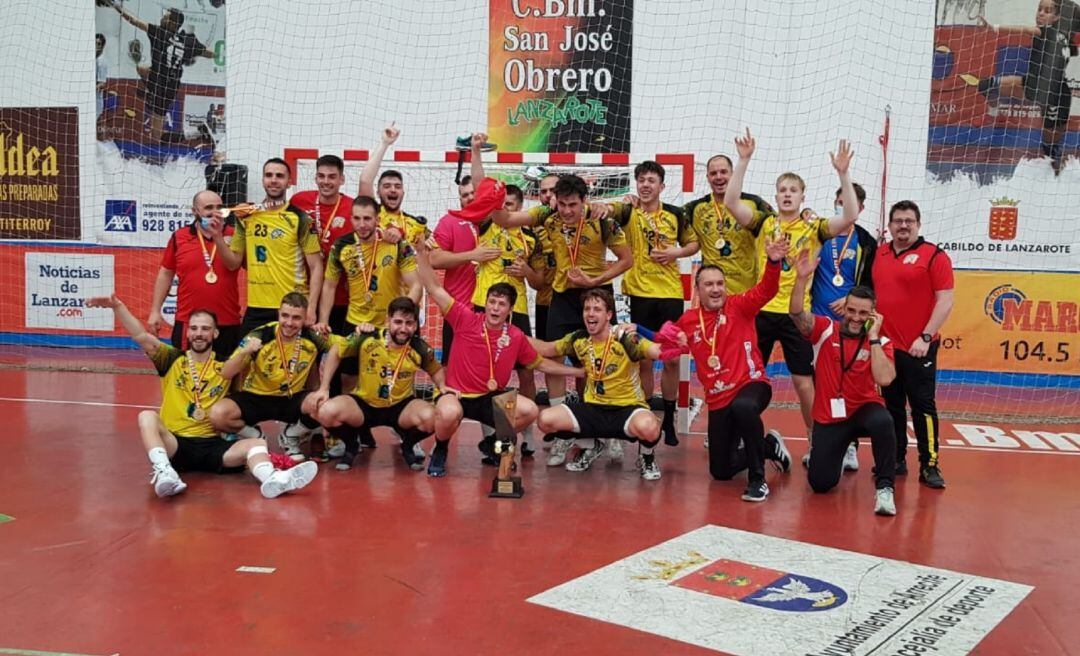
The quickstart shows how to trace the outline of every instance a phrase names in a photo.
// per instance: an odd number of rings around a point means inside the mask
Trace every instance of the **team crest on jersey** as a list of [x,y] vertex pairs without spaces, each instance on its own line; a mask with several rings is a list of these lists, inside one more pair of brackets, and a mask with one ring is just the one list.
[[386,267],[390,266],[393,262],[393,255],[388,254],[385,255],[379,266]]
[[285,232],[279,228],[275,228],[270,234],[270,238],[274,240],[279,239],[284,236]]
[[340,228],[344,226],[344,221],[345,221],[343,217],[338,216],[333,218],[330,224],[332,228]]
[[906,265],[907,264],[915,264],[919,259],[919,255],[916,253],[910,253],[903,258],[902,263]]
[[833,610],[843,605],[849,599],[845,590],[833,584],[802,575],[761,567],[748,563],[725,559],[719,559],[671,581],[669,585],[774,610],[801,613]]

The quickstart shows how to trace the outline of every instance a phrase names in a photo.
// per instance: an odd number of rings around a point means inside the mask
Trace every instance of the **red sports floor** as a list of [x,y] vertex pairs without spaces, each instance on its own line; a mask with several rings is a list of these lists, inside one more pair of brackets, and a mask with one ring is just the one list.
[[[787,475],[769,471],[770,499],[762,505],[739,501],[743,481],[711,482],[699,432],[658,453],[664,477],[654,484],[639,480],[630,449],[621,464],[603,459],[582,475],[544,466],[541,456],[522,465],[527,495],[519,500],[487,499],[493,470],[479,465],[477,425],[467,423],[451,454],[449,477],[438,480],[407,470],[387,435],[348,473],[324,465],[315,483],[295,495],[265,501],[249,476],[184,475],[190,489],[178,497],[159,501],[148,484],[149,465],[136,436],[135,414],[158,403],[158,380],[148,375],[0,370],[0,403],[6,427],[0,464],[0,515],[0,563],[0,654],[156,655],[523,654],[708,654],[710,650],[527,603],[528,597],[705,524],[712,524],[1032,585],[1035,589],[974,650],[979,654],[1080,654],[1080,625],[1075,621],[1080,573],[1075,527],[1080,523],[1080,452],[1059,434],[1080,432],[1080,426],[961,426],[944,420],[942,465],[949,487],[943,492],[925,489],[913,475],[897,483],[897,518],[874,516],[869,449],[860,450],[863,467],[829,495],[812,495],[800,466]],[[769,410],[766,423],[793,437],[805,434],[792,410]],[[238,566],[277,568],[272,574],[238,573]],[[806,449],[805,439],[788,442],[797,460]]]

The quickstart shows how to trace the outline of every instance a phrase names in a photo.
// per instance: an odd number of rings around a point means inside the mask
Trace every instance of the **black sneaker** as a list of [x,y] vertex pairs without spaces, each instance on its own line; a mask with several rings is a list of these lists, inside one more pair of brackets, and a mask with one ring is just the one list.
[[370,428],[364,427],[359,428],[359,442],[362,447],[367,448],[376,448],[377,444],[375,441]]
[[919,482],[933,489],[944,489],[946,485],[938,467],[933,466],[925,466],[920,469]]
[[[769,430],[764,440],[771,449],[771,453],[768,453],[766,457],[782,472],[786,472],[790,471],[791,463],[791,456],[782,436],[776,429]],[[808,466],[808,459],[805,464]]]
[[675,427],[673,422],[663,424],[662,428],[663,438],[665,444],[669,446],[679,446],[679,441]]
[[446,474],[446,467],[447,451],[437,448],[433,450],[428,462],[427,474],[431,477],[444,477]]
[[421,471],[424,467],[424,458],[417,456],[413,449],[413,444],[405,442],[402,442],[400,446],[402,456],[406,464],[414,471]]
[[491,466],[499,466],[499,457],[494,450],[494,442],[484,438],[477,446],[478,449],[482,454],[481,464]]
[[545,389],[537,392],[534,401],[537,405],[543,405],[550,406],[550,401],[548,391]]
[[749,485],[741,496],[742,500],[752,502],[764,502],[768,496],[769,492],[767,484],[763,482],[754,484],[753,483]]
[[348,471],[352,466],[358,454],[357,452],[347,451],[335,465],[335,469],[339,471]]
[[895,466],[894,475],[897,476],[906,476],[908,473],[908,469],[906,459],[898,459]]
[[520,448],[521,455],[523,458],[528,457],[532,457],[536,451],[526,441],[522,441]]

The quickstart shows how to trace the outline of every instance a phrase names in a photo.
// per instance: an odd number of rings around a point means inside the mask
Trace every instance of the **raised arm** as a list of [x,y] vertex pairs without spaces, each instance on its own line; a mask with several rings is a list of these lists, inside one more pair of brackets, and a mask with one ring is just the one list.
[[387,150],[396,140],[400,134],[400,130],[396,128],[393,122],[383,130],[379,143],[371,154],[362,171],[360,177],[358,195],[376,198],[375,182],[384,157]]
[[121,16],[125,20],[137,28],[145,32],[148,28],[148,24],[127,11],[123,6],[114,2],[112,6]]
[[175,272],[164,267],[161,267],[155,280],[152,294],[151,307],[147,323],[149,328],[150,333],[155,335],[159,332],[163,319],[161,313],[161,309],[169,291]]
[[803,336],[809,336],[814,327],[814,318],[812,314],[805,310],[805,300],[807,289],[811,282],[818,263],[817,258],[811,259],[809,250],[801,250],[795,262],[796,277],[789,302],[789,314],[798,329]]
[[871,366],[872,377],[877,385],[884,387],[892,383],[896,376],[895,364],[886,353],[881,342],[880,333],[884,319],[876,310],[871,313],[872,324],[867,332],[870,344]]
[[221,374],[223,378],[230,379],[242,373],[246,367],[250,358],[254,356],[262,347],[262,342],[259,338],[249,334],[242,342],[242,348],[238,349],[222,367]]
[[745,135],[735,139],[736,148],[739,155],[739,159],[735,166],[725,192],[724,202],[726,207],[739,224],[744,227],[748,227],[753,219],[753,211],[741,203],[741,196],[743,189],[745,175],[750,161],[756,148],[756,143],[750,132],[749,128],[746,128]]
[[212,211],[210,226],[206,232],[211,238],[216,247],[216,256],[221,258],[227,269],[234,271],[242,265],[244,257],[243,253],[238,252],[234,252],[224,238],[224,220],[220,209]]
[[1040,34],[1040,29],[1038,26],[1020,25],[1001,25],[989,23],[983,15],[978,15],[977,20],[980,27],[988,28],[996,34],[1003,31],[1014,32],[1018,32],[1033,36]]
[[850,178],[850,164],[854,154],[848,141],[843,139],[839,143],[837,153],[829,152],[832,164],[838,175],[840,183],[843,212],[841,216],[834,216],[828,219],[828,224],[830,236],[842,234],[853,225],[857,220],[859,212],[858,201],[854,187]]
[[487,142],[488,136],[486,133],[473,133],[471,137],[471,154],[470,173],[474,189],[479,187],[480,183],[485,176],[482,159],[482,145]]
[[419,243],[416,248],[417,276],[421,284],[445,316],[453,303],[453,299],[443,286],[439,283],[429,258],[429,253],[425,243]]
[[404,286],[408,288],[406,295],[416,303],[420,304],[423,291],[423,287],[416,271],[408,271],[402,273],[402,281]]
[[148,333],[142,324],[114,294],[107,297],[92,297],[85,300],[85,307],[92,308],[109,308],[113,310],[114,314],[126,331],[130,334],[133,339],[148,355],[152,355],[162,343],[157,337]]

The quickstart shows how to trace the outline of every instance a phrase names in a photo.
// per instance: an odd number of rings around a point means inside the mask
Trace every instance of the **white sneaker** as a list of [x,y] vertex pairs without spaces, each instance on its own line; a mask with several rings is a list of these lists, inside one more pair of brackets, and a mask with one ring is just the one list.
[[875,514],[889,516],[896,516],[896,509],[893,488],[886,488],[876,490]]
[[808,451],[802,458],[802,464],[804,468],[809,468],[810,457],[810,453]]
[[607,447],[609,458],[613,460],[621,460],[624,454],[624,449],[622,440],[616,439],[609,439],[607,442]]
[[313,481],[318,472],[318,466],[313,462],[305,462],[286,470],[275,470],[261,485],[260,491],[264,497],[270,499],[275,498],[285,493],[303,488]]
[[296,462],[301,462],[306,459],[300,448],[300,444],[302,435],[289,435],[287,426],[279,435],[279,444],[283,451],[287,455]]
[[573,461],[566,463],[565,467],[567,471],[576,472],[583,472],[590,468],[593,463],[602,455],[605,450],[605,440],[594,440],[596,447],[584,448],[580,449],[577,455]]
[[853,441],[848,447],[845,455],[843,459],[843,471],[858,471],[859,465],[857,454],[856,444]]
[[709,448],[709,438],[707,434],[704,438],[703,443],[703,448],[706,450],[710,449]]
[[414,457],[418,459],[422,463],[426,456],[425,451],[419,442],[413,445],[412,450]]
[[346,449],[344,441],[333,438],[327,438],[333,441],[327,451],[328,458],[340,458],[344,456]]
[[161,498],[178,494],[186,489],[187,485],[181,480],[177,472],[170,466],[154,466],[152,472],[151,483],[157,496]]
[[569,450],[573,444],[573,440],[561,439],[556,439],[551,446],[549,457],[547,461],[547,466],[552,467],[562,465],[565,461]]
[[655,455],[647,461],[643,455],[638,457],[638,466],[642,479],[649,481],[654,481],[660,479],[662,474],[655,460]]

